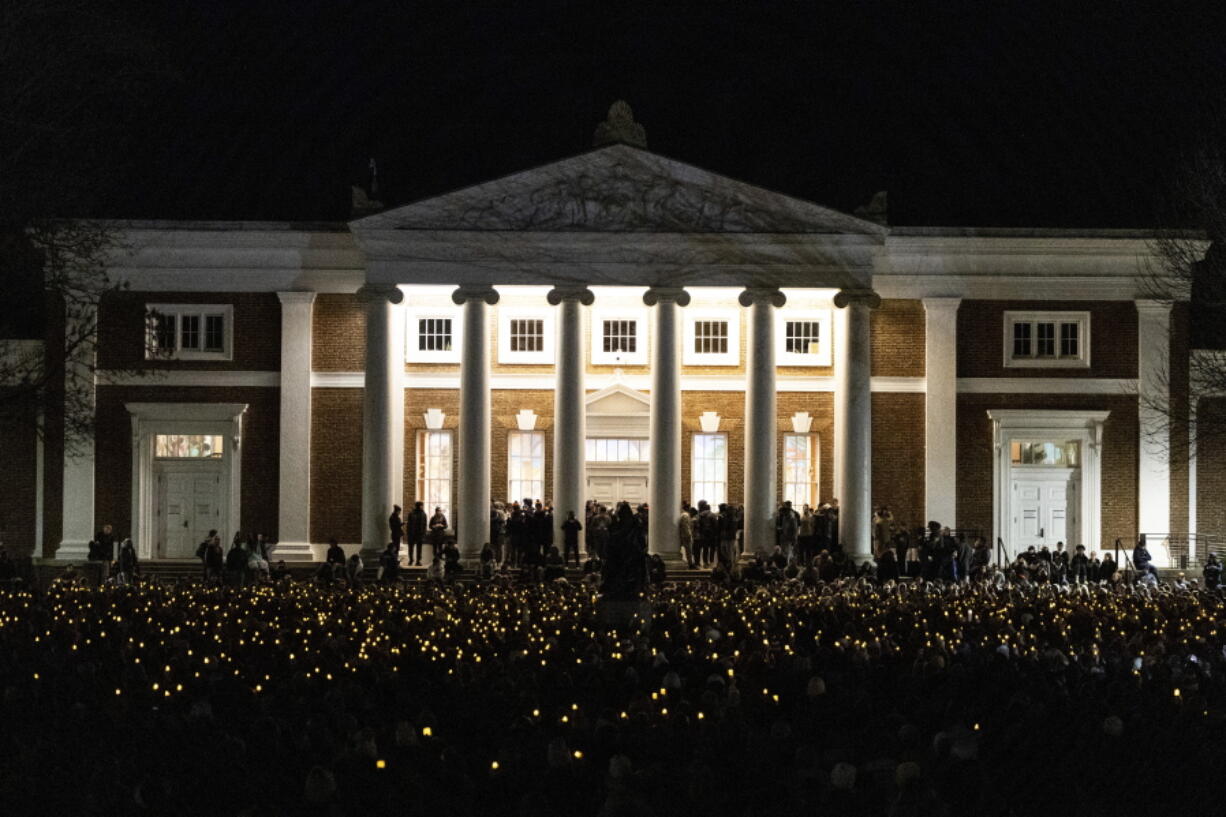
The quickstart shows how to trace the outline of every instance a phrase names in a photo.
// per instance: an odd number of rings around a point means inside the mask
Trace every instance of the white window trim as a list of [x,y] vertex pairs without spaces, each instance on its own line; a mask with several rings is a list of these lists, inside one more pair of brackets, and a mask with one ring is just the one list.
[[[683,344],[683,364],[693,366],[738,366],[740,361],[740,311],[733,309],[697,309],[692,312],[688,308],[683,311],[685,315],[685,330]],[[695,334],[697,321],[725,320],[728,324],[728,353],[699,353],[694,351]]]
[[[776,366],[795,366],[828,367],[832,365],[832,326],[830,310],[792,310],[785,308],[780,310],[776,318]],[[819,324],[819,352],[815,355],[786,352],[786,323],[790,321],[814,322]]]
[[[591,351],[591,364],[596,365],[646,365],[648,361],[648,314],[646,309],[630,308],[621,309],[609,307],[592,309],[590,319],[591,333],[589,346]],[[615,353],[603,351],[603,322],[613,320],[636,321],[636,351],[632,353]]]
[[[691,476],[690,493],[692,502],[706,501],[714,508],[720,503],[729,501],[728,469],[730,453],[728,436],[727,432],[696,432],[691,437],[691,455],[690,460]],[[724,449],[725,455],[722,462],[722,470],[719,480],[713,480],[698,479],[696,466],[697,448],[695,444],[697,437],[718,436],[724,438]],[[696,486],[700,483],[708,483],[717,481],[723,485],[724,498],[699,496]]]
[[[555,363],[556,331],[556,318],[555,309],[551,307],[541,308],[510,308],[499,311],[498,340],[498,359],[501,364],[542,364],[549,365]],[[543,350],[539,352],[512,351],[510,347],[510,321],[520,319],[536,319],[543,320]]]
[[[436,308],[422,307],[410,308],[406,310],[406,336],[405,358],[406,362],[419,363],[457,363],[461,362],[463,331],[463,310],[458,307],[441,306]],[[432,319],[448,319],[452,321],[452,347],[450,351],[438,351],[420,350],[418,342],[419,320]]]
[[[221,360],[228,361],[233,359],[233,304],[205,304],[145,304],[145,358],[152,360]],[[204,329],[204,316],[222,314],[224,322],[223,351],[185,350],[180,348],[182,328],[182,316],[187,315],[195,315],[201,318],[200,331],[203,337]],[[151,319],[153,313],[176,316],[176,349],[167,351],[156,348],[154,330]]]
[[[1003,321],[1003,367],[1008,368],[1090,368],[1090,313],[1086,311],[1005,311]],[[1040,323],[1052,322],[1057,324],[1055,343],[1059,346],[1060,341],[1058,324],[1063,323],[1077,323],[1079,327],[1079,355],[1075,357],[1024,357],[1014,358],[1013,353],[1013,341],[1014,325],[1020,323]],[[1032,344],[1037,343],[1037,334],[1032,334]]]

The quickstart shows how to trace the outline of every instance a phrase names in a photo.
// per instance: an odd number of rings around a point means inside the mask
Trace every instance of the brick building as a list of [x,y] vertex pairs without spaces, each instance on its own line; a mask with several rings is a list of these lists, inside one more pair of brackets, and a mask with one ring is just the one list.
[[46,557],[81,558],[94,530],[105,522],[133,538],[146,558],[189,558],[207,529],[267,532],[287,559],[317,558],[328,538],[373,549],[382,543],[391,504],[442,506],[469,555],[483,542],[489,501],[541,496],[564,512],[589,498],[651,502],[653,550],[673,556],[677,547],[671,510],[682,500],[744,503],[749,547],[771,540],[775,504],[841,500],[845,545],[866,555],[872,507],[887,503],[899,520],[913,526],[932,520],[1002,540],[1009,551],[1059,540],[1101,548],[1146,532],[1178,554],[1195,535],[1226,526],[1212,492],[1226,470],[1203,454],[1200,503],[1194,460],[1164,455],[1187,442],[1167,439],[1149,398],[1188,404],[1188,308],[1145,300],[1138,280],[1151,249],[1147,235],[1128,231],[893,228],[758,188],[625,144],[612,144],[563,161],[340,225],[134,222],[122,225],[127,250],[113,258],[112,275],[128,285],[100,304],[95,440],[69,457],[56,440],[9,439],[2,508],[7,543]]

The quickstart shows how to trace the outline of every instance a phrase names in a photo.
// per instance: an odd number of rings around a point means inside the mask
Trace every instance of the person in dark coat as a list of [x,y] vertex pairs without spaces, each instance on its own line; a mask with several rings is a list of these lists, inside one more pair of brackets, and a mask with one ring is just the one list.
[[325,561],[331,568],[334,574],[338,570],[343,571],[346,563],[346,557],[344,551],[339,545],[336,538],[329,539],[329,547],[326,553]]
[[89,560],[110,561],[118,557],[115,551],[116,539],[111,525],[105,524],[91,542],[88,556]]
[[1086,554],[1086,547],[1080,544],[1075,547],[1075,552],[1069,562],[1069,566],[1071,582],[1075,584],[1082,584],[1086,582],[1089,577],[1089,573],[1090,561]]
[[394,552],[398,558],[404,531],[404,527],[401,515],[401,506],[397,505],[393,505],[393,511],[389,518],[389,526],[391,541]]
[[218,583],[222,580],[224,566],[224,557],[220,537],[213,531],[211,537],[204,543],[205,549],[203,557],[205,582]]
[[638,519],[628,504],[624,502],[619,504],[609,531],[608,554],[603,566],[602,589],[607,597],[616,600],[635,600],[644,587],[647,577],[642,533],[638,529]]
[[1109,551],[1103,558],[1099,570],[1100,580],[1110,582],[1112,581],[1118,569],[1118,565]]
[[448,523],[447,518],[442,511],[441,506],[437,506],[429,521],[429,539],[433,553],[441,553],[445,539],[446,531],[448,527]]
[[137,554],[133,543],[130,538],[125,538],[120,548],[119,557],[119,571],[124,574],[128,582],[134,583],[139,575],[139,564]]
[[877,580],[882,583],[889,581],[897,581],[899,578],[899,565],[893,548],[884,548],[878,558],[876,574]]
[[583,526],[578,520],[575,513],[570,511],[566,520],[562,524],[564,544],[563,562],[568,563],[573,553],[575,566],[580,565],[578,536]]
[[1221,563],[1216,554],[1210,554],[1202,571],[1205,586],[1209,589],[1217,589],[1220,585],[1223,568]]
[[408,557],[410,562],[418,567],[422,564],[422,550],[428,525],[428,520],[421,501],[417,501],[409,514],[407,527],[408,547]]

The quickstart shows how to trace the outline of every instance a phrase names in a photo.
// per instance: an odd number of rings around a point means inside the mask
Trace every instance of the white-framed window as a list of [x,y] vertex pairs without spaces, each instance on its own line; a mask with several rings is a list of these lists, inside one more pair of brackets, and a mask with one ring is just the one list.
[[224,439],[223,435],[191,434],[155,434],[154,439],[154,457],[158,459],[221,459],[224,455]]
[[433,309],[423,307],[406,310],[406,362],[417,362],[458,363],[460,359],[463,328],[463,311],[459,308],[440,307]]
[[648,440],[644,438],[587,438],[586,443],[586,461],[607,463],[618,462],[649,462],[649,449]]
[[428,516],[432,516],[436,507],[441,507],[450,525],[454,527],[455,521],[452,517],[453,455],[453,434],[451,430],[422,430],[417,432],[417,465],[416,498],[422,502]]
[[820,452],[818,435],[807,433],[785,433],[783,439],[782,474],[783,500],[792,502],[793,508],[799,512],[806,503],[815,509],[818,505],[819,491],[819,466]]
[[782,366],[830,366],[832,359],[832,338],[830,310],[790,310],[785,308],[779,311],[776,320],[776,364]]
[[736,310],[695,310],[691,312],[688,308],[685,312],[685,335],[683,341],[683,361],[685,365],[735,366],[739,364],[740,341],[740,313]]
[[591,363],[599,365],[645,365],[648,360],[646,311],[637,309],[593,309],[591,315]]
[[727,435],[723,433],[698,433],[693,435],[691,450],[691,497],[694,505],[703,500],[714,506],[727,501],[727,476],[728,454]]
[[507,500],[518,501],[525,499],[542,499],[544,495],[545,473],[545,434],[541,431],[527,431],[511,430],[508,435],[508,489]]
[[499,311],[499,363],[550,364],[555,363],[555,314],[552,308],[533,309],[512,308]]
[[209,360],[232,360],[233,306],[225,304],[146,304],[145,320],[146,328],[146,359]]
[[1090,312],[1063,311],[1031,312],[1007,311],[1004,315],[1004,367],[1059,368],[1090,367]]

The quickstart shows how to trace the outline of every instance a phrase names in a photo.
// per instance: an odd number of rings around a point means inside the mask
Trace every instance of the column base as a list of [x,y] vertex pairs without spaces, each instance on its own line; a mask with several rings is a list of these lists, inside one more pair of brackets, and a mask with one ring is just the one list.
[[53,557],[56,561],[84,561],[88,559],[89,551],[89,541],[66,541],[61,542],[57,548]]
[[[315,546],[308,542],[279,542],[274,546],[271,557],[273,561],[283,560],[287,562],[309,562],[316,561]],[[322,548],[326,551],[326,546]]]

